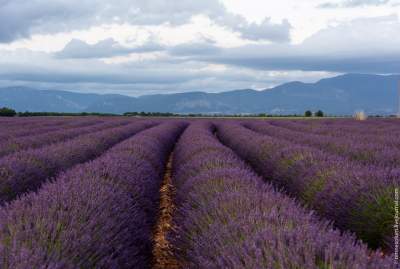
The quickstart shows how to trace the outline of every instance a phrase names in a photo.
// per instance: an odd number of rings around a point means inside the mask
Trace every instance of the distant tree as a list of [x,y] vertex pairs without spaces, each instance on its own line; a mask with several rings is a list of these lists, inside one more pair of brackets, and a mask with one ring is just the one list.
[[312,112],[309,110],[307,110],[304,115],[306,116],[304,117],[311,117],[312,116]]
[[323,111],[319,110],[315,113],[316,118],[317,117],[324,117],[324,115]]
[[0,109],[0,116],[7,117],[12,117],[16,115],[17,114],[15,110],[5,107],[1,108]]

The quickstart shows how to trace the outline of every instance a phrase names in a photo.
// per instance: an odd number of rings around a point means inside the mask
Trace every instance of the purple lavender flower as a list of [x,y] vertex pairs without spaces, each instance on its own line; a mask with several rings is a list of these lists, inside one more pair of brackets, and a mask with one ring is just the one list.
[[[175,149],[174,170],[173,177],[176,188],[176,200],[177,208],[175,220],[176,229],[169,237],[184,268],[361,268],[393,268],[393,257],[381,258],[378,252],[372,252],[363,244],[348,233],[342,233],[332,228],[331,224],[316,217],[313,212],[302,207],[293,199],[275,190],[271,184],[264,182],[231,150],[220,143],[214,134],[215,128],[211,123],[194,123],[184,132]],[[231,130],[231,135],[236,137],[238,144],[251,141],[248,136],[245,140],[236,130]]]
[[150,268],[152,241],[152,232],[158,206],[159,190],[166,160],[177,138],[187,124],[176,122],[168,122],[139,133],[115,146],[94,161],[79,165],[58,176],[53,182],[47,183],[36,193],[30,193],[0,209],[0,268]]
[[121,141],[144,129],[154,125],[152,122],[146,122],[138,121],[125,126],[111,128],[88,134],[79,136],[77,138],[35,149],[29,149],[24,151],[20,151],[0,159],[0,204],[11,200],[25,192],[35,190],[45,181],[63,171],[75,165],[92,159],[98,156],[106,150]]
[[[400,178],[398,170],[388,167],[380,167],[362,164],[337,154],[330,154],[315,147],[306,146],[295,142],[301,139],[293,137],[291,141],[270,135],[260,135],[238,124],[225,122],[218,124],[218,135],[222,141],[253,166],[255,170],[267,180],[272,182],[316,211],[322,216],[334,222],[336,226],[343,230],[350,230],[354,232],[364,241],[374,248],[382,247],[390,251],[394,246],[387,238],[393,238],[394,210],[392,197],[396,186],[400,186]],[[271,128],[271,133],[275,129]]]

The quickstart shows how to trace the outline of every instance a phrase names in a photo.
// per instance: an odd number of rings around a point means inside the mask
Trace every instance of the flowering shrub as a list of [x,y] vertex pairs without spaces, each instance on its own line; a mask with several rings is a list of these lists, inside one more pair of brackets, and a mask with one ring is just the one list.
[[150,268],[152,240],[152,228],[155,222],[159,188],[166,160],[178,136],[186,125],[178,122],[170,122],[148,129],[117,145],[95,160],[75,167],[57,177],[54,182],[47,183],[36,193],[30,193],[0,209],[0,268],[146,268]]
[[[275,190],[271,184],[264,182],[231,150],[220,143],[214,134],[215,129],[212,124],[199,122],[191,124],[178,142],[174,155],[175,168],[173,177],[176,188],[176,203],[177,207],[174,232],[169,237],[176,250],[176,254],[183,268],[353,268],[392,268],[392,257],[381,258],[378,252],[369,252],[366,246],[347,233],[341,234],[338,230],[334,230],[328,222],[319,220],[313,213],[303,208],[294,200]],[[230,135],[241,138],[235,142],[244,143],[238,130],[230,129]],[[248,136],[246,142],[252,141]]]

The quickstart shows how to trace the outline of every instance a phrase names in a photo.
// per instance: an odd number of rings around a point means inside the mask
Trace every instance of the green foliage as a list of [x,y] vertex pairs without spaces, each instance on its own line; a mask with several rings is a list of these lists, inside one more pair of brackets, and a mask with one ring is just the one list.
[[1,108],[0,109],[0,116],[7,117],[12,117],[16,115],[17,114],[15,110],[5,107]]
[[[265,113],[251,114],[204,114],[200,113],[180,114],[173,113],[167,112],[145,112],[127,112],[123,114],[123,116],[134,117],[174,117],[193,118],[198,117],[203,118],[301,118],[305,115],[295,114],[269,114]],[[19,112],[16,114],[20,117],[46,116],[119,116],[120,114],[105,113],[85,112],[78,113],[56,112],[31,112],[28,111],[24,112]],[[306,117],[312,117],[312,111],[307,111],[311,114],[308,116],[306,111]]]
[[207,117],[218,118],[227,118],[225,117],[234,118],[264,118],[268,117],[271,118],[278,117],[280,118],[303,117],[302,115],[294,114],[287,114],[283,115],[277,114],[273,115],[273,114],[262,113],[254,114],[208,114],[196,113],[182,114],[178,114],[166,112],[127,112],[122,115],[126,116],[147,117],[202,117],[209,118]]
[[311,117],[312,116],[312,112],[309,110],[305,111],[305,112],[304,116],[307,117]]
[[44,116],[117,116],[116,114],[104,113],[90,113],[86,112],[78,113],[66,113],[56,112],[31,112],[27,111],[25,112],[18,112],[18,116],[21,117],[25,117]]
[[127,112],[122,115],[127,116],[132,116],[149,117],[175,117],[179,116],[178,114],[158,112]]
[[392,236],[394,221],[393,217],[395,213],[393,198],[394,190],[393,186],[375,193],[372,200],[371,197],[360,197],[359,207],[353,213],[358,221],[353,224],[356,228],[355,231],[362,240],[374,248],[384,245],[384,240]]
[[316,118],[317,117],[324,117],[324,115],[323,111],[319,110],[315,113]]
[[308,204],[313,204],[315,199],[315,196],[323,190],[331,175],[335,173],[332,171],[326,170],[328,171],[318,171],[316,175],[306,188],[304,192],[301,195],[302,200],[303,200]]

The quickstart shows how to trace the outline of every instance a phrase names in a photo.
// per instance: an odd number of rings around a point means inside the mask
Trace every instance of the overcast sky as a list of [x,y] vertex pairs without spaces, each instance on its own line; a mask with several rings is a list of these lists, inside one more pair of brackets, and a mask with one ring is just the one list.
[[114,1],[92,0],[0,0],[0,86],[22,85],[43,89],[60,89],[84,92],[115,93],[137,96],[146,94],[197,91],[217,92],[243,88],[263,89],[294,80],[310,82],[344,73],[370,73],[381,74],[400,73],[400,0],[203,0],[118,0]]

